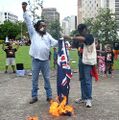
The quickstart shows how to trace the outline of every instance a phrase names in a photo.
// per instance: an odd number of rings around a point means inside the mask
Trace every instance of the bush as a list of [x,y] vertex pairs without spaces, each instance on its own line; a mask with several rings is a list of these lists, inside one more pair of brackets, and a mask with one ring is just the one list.
[[5,40],[0,40],[0,44],[2,44],[4,41]]

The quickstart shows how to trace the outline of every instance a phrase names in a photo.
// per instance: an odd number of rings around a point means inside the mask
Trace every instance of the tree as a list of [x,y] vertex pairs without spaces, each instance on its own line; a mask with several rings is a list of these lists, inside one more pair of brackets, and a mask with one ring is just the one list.
[[[32,15],[33,19],[34,22],[36,19],[41,19],[41,15],[38,15],[42,13],[38,13],[42,11],[43,7],[43,0],[36,0],[32,2],[29,0],[28,1],[28,3],[30,7],[30,11]],[[41,11],[38,10],[42,9],[41,10]]]
[[61,36],[60,33],[61,29],[60,24],[61,23],[57,20],[53,21],[52,22],[48,24],[48,31],[54,38],[58,40]]
[[94,36],[94,37],[98,38],[100,42],[105,43],[114,43],[112,42],[117,41],[117,26],[115,16],[115,14],[111,13],[110,9],[106,8],[104,9],[100,9],[98,13],[98,14],[95,19],[93,18],[85,19],[85,22],[89,28],[91,32]]
[[88,19],[84,19],[86,25],[87,25],[89,32],[94,33],[95,36],[96,34],[96,32],[94,30],[95,26],[94,28],[94,18],[86,18]]
[[18,24],[10,22],[11,21],[5,21],[3,25],[2,23],[0,26],[0,39],[5,39],[6,35],[7,36],[11,39],[15,39],[15,38],[20,31],[20,28]]
[[28,33],[27,28],[25,22],[20,21],[18,22],[17,23],[20,29],[20,32],[17,34],[16,39],[23,39],[23,37],[27,37],[28,39]]
[[[20,22],[14,23],[9,21],[5,21],[3,25],[2,23],[0,26],[0,39],[5,39],[5,38],[7,35],[9,39],[16,39],[16,37],[18,38],[19,40],[21,38],[21,33],[21,31],[23,35],[25,35],[27,31],[27,30],[26,26],[24,22]],[[22,27],[22,32],[21,29],[21,25]],[[16,36],[20,36],[20,37],[18,37]]]

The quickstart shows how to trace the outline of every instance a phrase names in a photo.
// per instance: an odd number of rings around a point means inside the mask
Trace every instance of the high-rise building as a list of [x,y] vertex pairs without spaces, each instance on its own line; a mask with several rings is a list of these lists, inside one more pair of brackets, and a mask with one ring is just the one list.
[[62,29],[64,34],[68,34],[69,35],[72,31],[76,29],[77,25],[77,17],[73,15],[72,16],[68,16],[63,19],[62,22]]
[[115,9],[116,19],[118,30],[119,32],[119,0],[115,0]]
[[4,23],[4,21],[6,21],[17,22],[18,20],[18,16],[15,15],[9,12],[0,12],[0,23]]
[[102,0],[102,4],[103,6],[101,7],[105,8],[109,8],[113,14],[114,13],[115,13],[116,23],[117,21],[118,31],[119,29],[119,0],[104,0],[106,1]]
[[56,8],[43,8],[42,11],[42,18],[48,22],[48,23],[56,20],[60,21],[60,15],[57,11]]
[[62,22],[62,30],[63,34],[65,34],[69,35],[70,31],[69,27],[69,23],[68,19],[63,19]]
[[97,14],[98,10],[101,6],[101,0],[78,0],[78,24],[83,22],[85,18],[94,18]]
[[116,6],[115,0],[101,0],[101,8],[108,8],[112,11],[111,12],[115,13],[115,4]]
[[119,0],[78,0],[78,16],[77,14],[78,18],[78,24],[84,21],[85,18],[95,18],[95,17],[97,14],[99,9],[102,8],[108,8],[112,11],[111,12],[115,14],[115,16],[118,28],[119,28]]

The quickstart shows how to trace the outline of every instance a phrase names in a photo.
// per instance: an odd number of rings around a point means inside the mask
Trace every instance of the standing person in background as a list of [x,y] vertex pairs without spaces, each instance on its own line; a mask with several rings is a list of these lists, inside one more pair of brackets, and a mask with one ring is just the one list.
[[58,52],[57,54],[57,48],[55,46],[53,49],[53,60],[54,70],[56,68],[57,62],[57,56]]
[[14,73],[16,73],[15,68],[15,53],[18,49],[19,48],[19,44],[17,42],[17,47],[15,48],[12,47],[12,43],[7,43],[7,48],[5,48],[5,44],[3,43],[2,49],[6,52],[6,60],[5,73],[9,72],[6,70],[8,70],[8,66],[11,65],[13,72]]
[[105,52],[100,52],[98,56],[97,55],[98,63],[97,62],[98,69],[98,73],[101,74],[101,72],[103,76],[108,77],[106,76],[105,75],[105,70],[106,66],[105,59]]
[[113,49],[114,55],[114,59],[117,60],[118,59],[119,49],[119,43],[118,42],[114,42]]
[[69,61],[70,61],[70,55],[69,51],[71,50],[71,46],[68,40],[67,42],[66,40],[65,44],[67,51],[67,53]]
[[112,49],[111,46],[107,46],[105,56],[106,69],[105,70],[105,74],[108,78],[107,73],[107,71],[110,76],[111,78],[112,76],[112,68],[114,61],[114,54]]
[[[76,99],[76,101],[74,102],[79,103],[84,102],[86,106],[87,107],[91,107],[92,105],[91,100],[92,102],[92,77],[91,73],[93,66],[93,65],[83,63],[83,60],[82,62],[84,55],[84,45],[87,46],[89,46],[95,44],[94,41],[94,39],[92,35],[88,33],[87,26],[84,24],[80,24],[79,23],[78,28],[79,35],[74,37],[64,36],[64,39],[68,39],[80,41],[78,42],[82,43],[83,46],[82,47],[83,50],[79,56],[79,71],[80,75],[79,78],[80,76],[81,88],[81,98]],[[96,54],[96,49],[97,48],[93,47],[92,52]],[[96,59],[97,55],[94,59],[95,59],[96,62],[97,57]]]
[[52,91],[50,83],[50,68],[49,59],[50,47],[58,44],[58,41],[53,38],[50,34],[46,32],[46,24],[44,20],[39,20],[34,26],[33,23],[30,17],[27,12],[26,7],[27,7],[27,3],[25,2],[22,3],[23,15],[24,19],[28,29],[29,34],[31,41],[30,49],[29,53],[32,58],[32,98],[30,102],[30,104],[32,104],[38,101],[38,85],[39,73],[41,70],[44,80],[44,87],[46,91],[46,99],[49,103],[52,99]]

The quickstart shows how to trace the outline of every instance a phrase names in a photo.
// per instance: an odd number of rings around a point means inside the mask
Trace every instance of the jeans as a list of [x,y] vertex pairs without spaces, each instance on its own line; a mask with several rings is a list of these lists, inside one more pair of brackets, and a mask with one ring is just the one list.
[[39,74],[41,70],[44,80],[44,88],[46,91],[46,97],[48,98],[52,98],[52,91],[50,83],[50,67],[49,60],[44,61],[40,61],[42,60],[32,58],[32,98],[39,96],[38,95],[38,91],[39,87],[38,89],[38,84]]
[[92,99],[92,76],[91,75],[92,65],[87,65],[82,63],[82,59],[80,59],[79,62],[79,72],[80,76],[79,74],[80,79],[81,91],[81,97],[83,100]]

